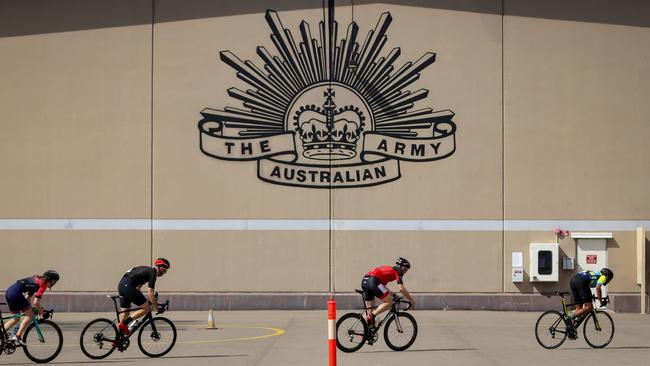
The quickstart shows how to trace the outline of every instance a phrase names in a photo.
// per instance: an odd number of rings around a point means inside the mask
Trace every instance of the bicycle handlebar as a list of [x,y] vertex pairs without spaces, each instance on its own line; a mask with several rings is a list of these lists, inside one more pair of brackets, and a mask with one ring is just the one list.
[[[545,296],[550,297],[554,295],[560,296],[560,297],[564,298],[565,295],[569,295],[569,292],[564,292],[554,291],[554,293],[552,294],[545,294]],[[603,306],[609,303],[609,295],[602,298],[603,302],[602,303]],[[592,294],[591,301],[592,299],[592,302],[596,300],[597,298],[596,296]]]
[[[602,297],[601,306],[606,306],[609,302],[609,294],[608,296]],[[597,297],[593,295],[592,296],[592,302],[598,299],[597,298]]]
[[408,305],[407,306],[404,310],[403,308],[402,311],[407,311],[413,307],[413,304],[409,301],[395,294],[392,294],[392,297],[394,302],[394,306],[397,307],[398,307],[400,303],[404,303]]
[[168,310],[169,305],[169,301],[168,299],[165,303],[159,304],[158,305],[158,310],[157,314],[161,314]]
[[48,310],[44,310],[41,316],[41,319],[49,319],[53,317],[54,310],[52,309]]

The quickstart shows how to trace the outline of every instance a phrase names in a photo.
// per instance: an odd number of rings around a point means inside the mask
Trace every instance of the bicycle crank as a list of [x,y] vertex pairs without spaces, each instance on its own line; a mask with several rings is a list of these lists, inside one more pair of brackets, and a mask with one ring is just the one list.
[[6,342],[4,346],[4,350],[3,350],[5,354],[9,355],[13,354],[16,350],[16,348],[15,344],[12,343],[14,342]]
[[120,342],[117,349],[121,352],[125,352],[124,351],[129,348],[130,342],[129,338],[123,338]]
[[369,331],[369,332],[366,338],[367,338],[367,341],[368,345],[372,345],[371,346],[378,341],[379,334],[376,331],[372,330],[374,331]]

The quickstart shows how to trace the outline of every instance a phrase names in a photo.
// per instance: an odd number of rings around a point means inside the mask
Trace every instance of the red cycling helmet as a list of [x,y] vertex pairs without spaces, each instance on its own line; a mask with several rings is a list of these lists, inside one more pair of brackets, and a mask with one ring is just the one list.
[[155,266],[164,267],[162,268],[169,269],[170,267],[170,263],[167,259],[163,258],[158,258],[154,263]]

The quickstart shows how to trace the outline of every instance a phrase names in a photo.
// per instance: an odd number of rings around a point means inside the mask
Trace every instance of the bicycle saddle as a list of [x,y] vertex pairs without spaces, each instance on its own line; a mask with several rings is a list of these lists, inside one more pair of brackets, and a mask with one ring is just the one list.
[[116,299],[122,297],[119,295],[107,295],[105,296],[112,299]]
[[365,291],[357,289],[355,289],[355,293],[356,292],[359,294],[363,294]]

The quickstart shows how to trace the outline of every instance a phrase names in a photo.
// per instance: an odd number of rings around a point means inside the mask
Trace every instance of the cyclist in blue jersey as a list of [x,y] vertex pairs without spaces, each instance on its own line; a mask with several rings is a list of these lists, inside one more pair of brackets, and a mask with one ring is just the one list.
[[[18,331],[9,339],[24,347],[22,336],[24,332],[34,316],[43,312],[43,306],[41,299],[46,290],[51,288],[57,283],[60,278],[59,273],[53,270],[49,270],[40,275],[36,275],[18,280],[6,290],[5,294],[10,311],[14,314],[23,313],[25,316],[21,318],[12,318],[3,324],[6,332],[17,324],[21,320]],[[33,305],[27,300],[34,296]]]
[[608,303],[602,299],[602,292],[601,287],[609,284],[614,277],[613,271],[607,268],[603,268],[599,272],[589,271],[578,272],[571,280],[570,284],[573,298],[576,305],[576,310],[571,314],[571,318],[574,320],[583,315],[587,314],[593,310],[591,287],[596,289],[596,296],[601,306],[605,306]]

